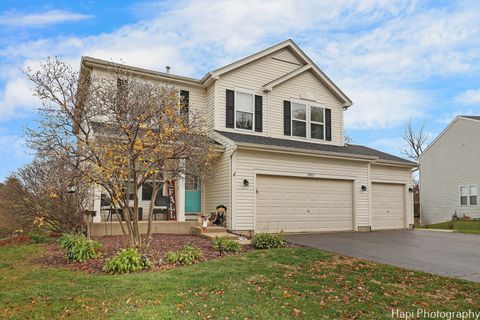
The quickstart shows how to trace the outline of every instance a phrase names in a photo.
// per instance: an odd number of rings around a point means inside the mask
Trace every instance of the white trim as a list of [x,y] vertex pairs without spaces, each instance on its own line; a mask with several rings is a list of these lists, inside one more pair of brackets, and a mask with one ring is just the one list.
[[[293,98],[290,98],[290,125],[291,129],[290,132],[290,136],[294,138],[298,138],[303,140],[316,142],[321,141],[325,143],[326,139],[325,109],[328,107],[323,104],[306,100],[302,100]],[[298,104],[305,105],[305,120],[298,119],[294,119],[293,114],[293,103]],[[293,121],[301,122],[305,122],[305,129],[306,133],[305,137],[299,136],[293,134]],[[311,138],[311,124],[323,125],[323,139],[315,138]],[[314,121],[312,122],[311,117],[311,111],[312,107],[321,108],[323,113],[322,118],[323,116],[323,122]]]
[[[458,198],[458,205],[461,207],[474,207],[478,206],[478,185],[476,184],[462,184],[464,185],[459,185],[458,190],[459,191]],[[461,196],[462,198],[461,192],[461,188],[466,188],[467,190],[467,196],[466,194],[467,200],[467,204],[463,205],[461,203]],[[470,197],[472,196],[476,196],[477,198],[477,204],[472,205],[470,202]],[[476,189],[476,194],[470,194],[470,189],[471,187],[475,187]]]
[[[255,132],[255,91],[251,89],[246,89],[238,87],[234,87],[234,129],[239,130],[244,130],[248,132]],[[238,128],[237,129],[236,122],[236,115],[237,111],[246,113],[250,113],[251,112],[241,110],[237,110],[237,92],[245,94],[248,94],[252,96],[252,129]]]
[[[335,175],[321,174],[317,172],[294,172],[290,171],[268,170],[262,170],[254,169],[253,176],[254,174],[253,207],[253,230],[255,233],[257,229],[256,222],[256,205],[257,183],[257,175],[283,176],[288,177],[302,178],[317,179],[338,180],[351,181],[353,190],[352,191],[352,231],[358,231],[358,227],[357,218],[358,214],[357,201],[356,199],[357,195],[357,179],[355,176],[341,175]],[[313,176],[309,175],[313,173]]]
[[262,88],[265,91],[272,91],[274,87],[308,70],[312,69],[313,66],[311,64],[307,64],[296,69],[264,85]]

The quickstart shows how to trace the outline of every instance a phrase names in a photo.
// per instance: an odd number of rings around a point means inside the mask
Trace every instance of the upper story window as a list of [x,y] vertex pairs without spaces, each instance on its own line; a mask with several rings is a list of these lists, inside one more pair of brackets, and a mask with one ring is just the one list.
[[304,103],[292,102],[291,105],[291,120],[292,136],[294,136],[325,140],[325,125],[324,121],[325,117],[324,112],[324,108],[314,105]]
[[254,95],[251,93],[235,90],[235,127],[239,129],[243,129],[252,130],[254,121]]
[[469,206],[477,205],[477,186],[475,185],[472,185],[468,186],[460,186],[460,205],[465,206],[471,205]]

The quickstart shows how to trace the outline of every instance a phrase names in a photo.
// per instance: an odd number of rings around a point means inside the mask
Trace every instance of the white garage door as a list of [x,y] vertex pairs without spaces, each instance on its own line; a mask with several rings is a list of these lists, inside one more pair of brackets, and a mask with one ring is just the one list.
[[405,228],[405,186],[400,184],[372,183],[372,229],[375,230],[398,229]]
[[255,232],[277,232],[281,230],[288,232],[333,231],[348,231],[353,230],[353,182],[346,180],[334,180],[264,175],[258,175],[257,179],[256,196],[256,221]]

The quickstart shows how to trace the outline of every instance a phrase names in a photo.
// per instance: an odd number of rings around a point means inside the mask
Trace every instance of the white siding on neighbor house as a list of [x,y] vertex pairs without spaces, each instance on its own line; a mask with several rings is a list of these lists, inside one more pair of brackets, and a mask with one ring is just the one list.
[[[255,207],[254,202],[256,189],[255,182],[255,173],[260,174],[266,174],[270,173],[290,175],[302,177],[308,177],[309,173],[313,173],[314,177],[319,178],[328,178],[335,179],[335,177],[351,178],[356,180],[354,184],[354,206],[356,226],[369,226],[368,205],[368,192],[360,190],[361,185],[367,185],[368,181],[368,165],[364,162],[325,158],[312,156],[281,153],[260,151],[245,150],[237,149],[234,170],[234,211],[233,216],[236,217],[236,225],[232,225],[235,230],[254,230],[254,213]],[[243,181],[246,178],[249,182],[249,187],[244,186]]]
[[267,94],[263,91],[262,87],[266,84],[298,68],[299,65],[284,61],[271,58],[284,51],[289,51],[289,49],[282,49],[281,51],[273,53],[239,68],[233,70],[225,74],[221,75],[218,81],[218,95],[217,99],[218,103],[215,110],[215,126],[216,130],[230,131],[235,129],[226,128],[225,119],[226,121],[226,98],[225,94],[227,89],[232,90],[236,88],[241,88],[254,90],[256,95],[261,95],[263,98],[263,132],[261,133],[240,129],[235,131],[243,133],[250,133],[258,135],[268,135],[268,126],[269,116],[267,101]]
[[480,193],[477,197],[477,205],[471,206],[461,206],[459,196],[460,186],[477,185],[477,194],[480,189],[480,121],[458,118],[430,147],[420,158],[420,181],[421,223],[426,224],[449,221],[455,212],[460,216],[465,214],[472,217],[480,217]]
[[[406,203],[407,224],[413,224],[414,219],[413,214],[413,192],[409,192],[408,189],[413,187],[412,184],[412,179],[411,168],[393,166],[383,165],[371,165],[370,174],[371,183],[378,182],[392,183],[401,184],[405,185]],[[370,191],[372,188],[370,184]]]

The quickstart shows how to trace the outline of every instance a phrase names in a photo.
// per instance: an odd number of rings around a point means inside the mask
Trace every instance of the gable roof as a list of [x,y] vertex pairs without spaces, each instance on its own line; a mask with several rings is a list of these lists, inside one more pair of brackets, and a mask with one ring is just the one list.
[[[350,107],[353,103],[343,91],[339,88],[335,84],[308,56],[297,46],[293,40],[289,39],[260,51],[256,53],[236,61],[206,74],[202,79],[202,83],[206,83],[211,79],[216,79],[222,74],[226,73],[259,59],[284,48],[289,48],[305,65],[299,68],[301,72],[295,74],[298,69],[288,74],[289,78],[285,75],[273,81],[273,82],[280,81],[279,83],[285,81],[294,76],[311,69],[320,81],[322,81],[343,103],[346,108]],[[306,67],[307,64],[311,67]],[[267,83],[264,88],[268,85]]]
[[339,87],[324,73],[320,69],[291,39],[289,39],[253,54],[222,67],[209,72],[200,80],[188,77],[181,76],[169,73],[160,72],[118,63],[111,62],[86,56],[82,56],[81,67],[99,67],[104,69],[115,68],[124,68],[134,73],[145,75],[168,80],[200,86],[208,86],[210,82],[218,78],[220,75],[238,68],[282,49],[289,48],[292,52],[304,65],[289,73],[264,85],[264,90],[270,90],[275,86],[301,73],[311,70],[318,79],[333,92],[336,97],[342,102],[345,109],[354,104]]
[[472,120],[476,121],[480,121],[480,116],[464,115],[458,115],[460,116],[456,116],[442,132],[433,140],[419,157],[419,159],[422,158],[423,155],[448,131],[453,125],[455,123],[460,119]]
[[409,166],[413,167],[418,165],[411,161],[364,146],[351,144],[343,146],[330,145],[285,139],[276,138],[231,132],[221,131],[214,131],[217,133],[241,146],[254,146],[266,148],[289,149],[307,153],[316,153],[326,155],[344,157],[355,158],[373,161],[389,163]]

